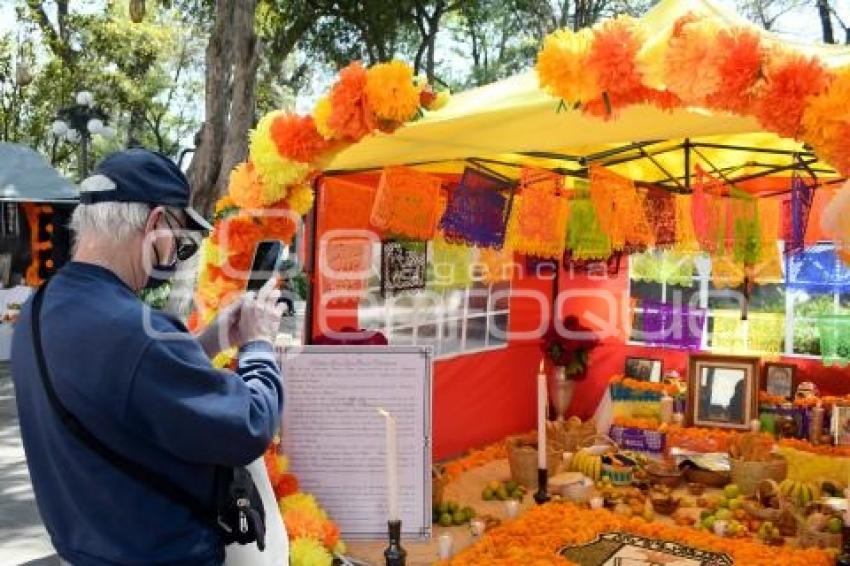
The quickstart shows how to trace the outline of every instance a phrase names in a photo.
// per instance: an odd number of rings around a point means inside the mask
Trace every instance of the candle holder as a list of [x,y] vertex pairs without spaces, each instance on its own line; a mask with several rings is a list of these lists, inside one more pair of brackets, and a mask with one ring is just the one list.
[[401,520],[388,520],[389,545],[384,552],[386,566],[406,566],[406,551],[401,545]]
[[538,489],[533,496],[535,501],[538,505],[542,505],[550,500],[550,497],[548,493],[548,469],[544,468],[538,468]]

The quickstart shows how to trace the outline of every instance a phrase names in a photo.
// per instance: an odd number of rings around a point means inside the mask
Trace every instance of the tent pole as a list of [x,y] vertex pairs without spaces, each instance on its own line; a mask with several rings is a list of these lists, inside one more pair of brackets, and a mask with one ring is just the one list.
[[[602,165],[607,167],[610,166],[625,163],[646,157],[641,154],[609,160],[606,160]],[[649,156],[654,156],[659,155],[673,151],[677,151],[682,148],[682,144],[677,144],[677,145],[649,151],[644,150],[645,154]]]
[[[760,173],[753,174],[731,179],[731,183],[738,183],[757,178],[784,171],[793,170],[799,168],[801,164],[793,163],[793,164],[781,166],[775,166],[770,169]],[[804,162],[810,165],[816,163],[818,159],[813,159]]]
[[673,181],[677,186],[680,190],[685,190],[685,187],[679,182],[677,178],[673,177],[669,171],[653,156],[645,151],[643,148],[640,148],[640,152],[642,156],[648,159],[663,173],[673,180]]
[[305,345],[309,345],[313,344],[315,304],[318,299],[318,290],[316,270],[317,250],[318,242],[316,241],[318,233],[318,222],[321,194],[320,188],[322,175],[319,175],[313,182],[315,194],[314,205],[310,217],[311,218],[310,235],[308,245],[307,279],[309,287],[308,294],[308,299],[305,311],[305,334],[302,341]]
[[634,142],[628,145],[599,152],[580,158],[579,162],[583,165],[587,165],[592,161],[597,161],[618,155],[633,150],[639,150],[652,145],[662,142],[666,140],[649,140],[651,141],[639,142]]
[[700,142],[690,142],[691,148],[721,149],[733,151],[738,151],[756,153],[766,153],[780,155],[802,155],[808,157],[815,157],[815,154],[811,152],[803,152],[792,150],[788,150],[765,148],[757,147],[739,146],[727,144]]

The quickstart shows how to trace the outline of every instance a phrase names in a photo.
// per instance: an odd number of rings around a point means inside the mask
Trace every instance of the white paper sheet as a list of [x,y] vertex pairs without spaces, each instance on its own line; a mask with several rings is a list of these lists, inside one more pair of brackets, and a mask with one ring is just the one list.
[[375,410],[381,406],[396,418],[398,430],[399,470],[399,505],[404,538],[428,538],[431,530],[431,354],[428,348],[395,346],[309,346],[286,348],[281,352],[285,389],[283,437],[284,448],[304,490],[313,493],[340,527],[343,536],[349,538],[381,539],[386,537],[388,504],[386,491],[385,430],[384,418]]

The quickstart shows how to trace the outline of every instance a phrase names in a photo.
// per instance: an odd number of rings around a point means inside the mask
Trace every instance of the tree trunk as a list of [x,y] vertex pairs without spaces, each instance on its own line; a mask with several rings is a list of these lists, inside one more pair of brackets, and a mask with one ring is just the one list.
[[834,32],[832,24],[830,9],[828,0],[817,0],[817,6],[821,23],[823,38],[823,42],[830,44],[835,44]]
[[193,190],[193,204],[201,213],[206,215],[210,213],[214,205],[228,122],[230,103],[227,93],[233,74],[232,66],[233,58],[233,38],[239,31],[234,29],[234,6],[239,0],[218,0],[216,7],[215,21],[206,50],[205,119],[197,136],[196,148],[187,175]]
[[[142,135],[145,125],[145,109],[137,103],[131,108],[130,117],[128,128],[127,147],[129,148],[136,147],[141,145]],[[159,144],[159,147],[158,151],[162,152],[162,144]]]
[[225,134],[225,141],[222,153],[221,163],[211,202],[207,203],[205,211],[213,209],[214,203],[227,189],[231,169],[248,158],[248,141],[249,133],[255,122],[257,69],[259,65],[259,48],[254,26],[256,0],[238,0],[234,13],[234,64],[233,81],[231,87],[231,103],[229,121]]
[[[205,119],[196,138],[196,149],[187,172],[192,189],[192,204],[204,216],[211,217],[216,202],[227,189],[230,171],[248,156],[248,134],[254,123],[256,103],[255,87],[259,56],[258,40],[254,29],[256,0],[217,0],[216,15],[206,51]],[[194,279],[197,269],[197,260],[180,263],[180,268],[170,295],[167,310],[180,316],[185,315],[189,310]]]

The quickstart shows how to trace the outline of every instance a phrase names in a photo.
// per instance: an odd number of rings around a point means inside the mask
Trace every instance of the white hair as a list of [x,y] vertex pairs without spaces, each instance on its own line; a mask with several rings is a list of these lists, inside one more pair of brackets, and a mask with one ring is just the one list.
[[109,201],[90,204],[81,204],[77,206],[73,213],[70,223],[70,227],[78,240],[85,235],[89,235],[118,242],[123,241],[133,234],[143,230],[151,209],[148,204],[133,202],[115,202]]

